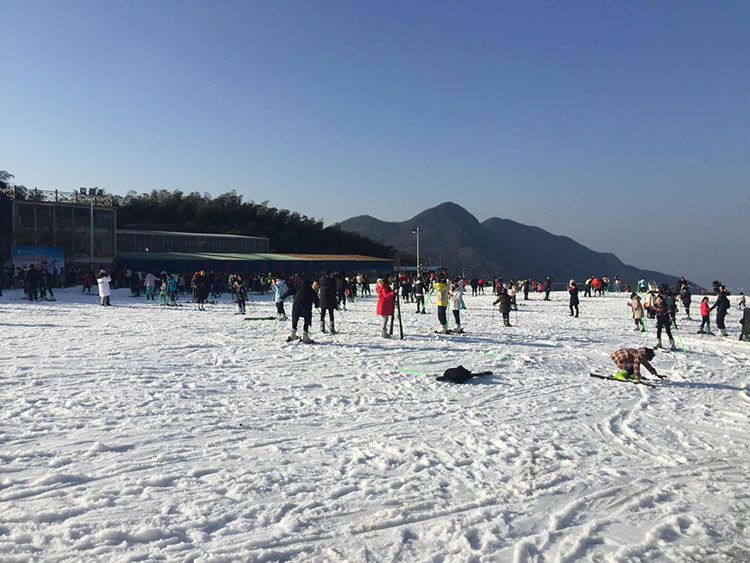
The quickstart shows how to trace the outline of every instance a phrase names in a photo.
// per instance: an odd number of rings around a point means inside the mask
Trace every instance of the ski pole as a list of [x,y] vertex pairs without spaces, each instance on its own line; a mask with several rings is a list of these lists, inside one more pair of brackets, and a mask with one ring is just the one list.
[[641,322],[645,330],[644,336],[644,340],[646,344],[648,341],[648,330],[647,323],[645,317],[641,317]]
[[279,314],[277,313],[274,324],[273,329],[272,335],[272,339],[274,339],[277,331],[277,326],[279,318]]
[[672,324],[676,332],[682,348],[683,352],[687,355],[679,330],[675,322],[673,320]]
[[426,305],[429,304],[431,298],[434,291],[434,286],[432,287],[430,291],[427,299],[424,303],[422,307],[422,312],[424,312],[426,308]]

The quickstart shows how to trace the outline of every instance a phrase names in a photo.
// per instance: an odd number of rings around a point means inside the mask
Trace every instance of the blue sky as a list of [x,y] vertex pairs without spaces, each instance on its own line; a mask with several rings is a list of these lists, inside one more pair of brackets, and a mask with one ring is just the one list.
[[211,2],[34,2],[0,0],[3,28],[0,38],[0,119],[0,168],[15,174],[17,183],[49,189],[96,185],[114,193],[166,188],[219,194],[234,188],[246,198],[333,222],[364,213],[388,220],[403,220],[444,201],[456,201],[482,220],[497,215],[570,236],[596,250],[611,251],[628,263],[692,277],[705,284],[718,277],[734,287],[750,287],[748,241],[750,126],[750,3],[743,2]]

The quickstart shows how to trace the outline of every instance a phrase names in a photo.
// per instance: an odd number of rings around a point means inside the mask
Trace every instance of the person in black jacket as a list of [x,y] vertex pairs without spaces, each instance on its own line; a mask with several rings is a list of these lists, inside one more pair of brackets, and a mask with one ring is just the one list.
[[[570,316],[578,317],[579,313],[578,306],[579,308],[579,300],[578,293],[579,291],[574,279],[571,279],[569,285],[570,302],[569,304],[570,312]],[[573,313],[575,308],[575,314]]]
[[553,280],[554,279],[549,276],[547,276],[544,283],[544,287],[545,295],[544,300],[550,301],[550,298],[549,296],[552,289],[552,284]]
[[280,297],[283,300],[290,296],[294,296],[292,310],[292,330],[287,342],[298,340],[297,334],[297,330],[299,319],[303,317],[303,335],[301,340],[305,343],[309,343],[313,342],[309,337],[309,329],[311,325],[312,317],[312,306],[319,307],[320,303],[316,292],[311,285],[309,281],[304,280],[296,274],[293,285]]
[[198,310],[205,311],[204,304],[209,295],[210,287],[210,283],[206,275],[205,270],[201,269],[198,273],[196,273],[193,279],[193,283],[195,290],[196,301]]
[[347,278],[343,272],[336,275],[335,278],[336,282],[337,302],[337,307],[341,306],[345,312],[346,310],[346,304],[347,292],[349,289],[349,284]]
[[330,323],[330,328],[331,334],[336,334],[335,327],[334,311],[337,306],[337,293],[336,280],[334,280],[330,269],[319,279],[319,295],[321,332],[326,333],[325,318],[326,312],[328,312]]
[[416,279],[413,286],[413,292],[415,297],[417,308],[417,313],[425,313],[425,287],[423,279],[420,274]]
[[680,293],[680,298],[686,313],[688,320],[691,320],[690,313],[691,297],[692,297],[689,284],[686,283],[681,286]]
[[713,306],[711,306],[710,310],[716,309],[717,313],[716,320],[717,327],[719,328],[719,332],[721,336],[727,336],[725,325],[725,317],[731,305],[726,293],[726,289],[724,285],[720,285],[718,289],[718,297]]

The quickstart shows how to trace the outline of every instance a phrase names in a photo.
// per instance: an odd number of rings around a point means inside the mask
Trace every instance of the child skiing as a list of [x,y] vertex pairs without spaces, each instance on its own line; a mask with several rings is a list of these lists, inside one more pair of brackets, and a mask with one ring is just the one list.
[[[698,334],[713,334],[710,330],[710,311],[709,300],[708,296],[703,296],[700,306],[700,310],[702,321]],[[706,327],[706,330],[703,328]]]
[[635,326],[634,331],[646,332],[645,331],[644,309],[642,305],[640,296],[636,293],[632,291],[628,305],[631,308]]
[[501,286],[499,289],[499,294],[497,299],[493,302],[493,306],[500,303],[499,310],[503,318],[503,322],[504,326],[509,327],[511,326],[509,318],[511,309],[510,298],[505,288]]

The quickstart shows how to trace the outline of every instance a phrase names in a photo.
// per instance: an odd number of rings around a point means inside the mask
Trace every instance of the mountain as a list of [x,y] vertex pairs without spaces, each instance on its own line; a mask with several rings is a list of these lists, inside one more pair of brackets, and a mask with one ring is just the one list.
[[619,275],[624,283],[633,285],[641,277],[671,284],[679,278],[675,276],[626,265],[613,254],[593,251],[568,237],[552,234],[538,227],[525,225],[508,219],[491,218],[481,223],[464,208],[454,203],[447,202],[426,210],[403,222],[385,222],[367,215],[354,217],[340,223],[341,230],[356,232],[374,240],[381,241],[405,252],[415,254],[416,238],[411,229],[421,226],[424,230],[420,235],[420,257],[431,265],[441,265],[451,272],[464,271],[467,277],[500,275],[505,278],[528,276],[538,278],[550,275],[559,283],[566,283],[570,276],[582,282],[591,275]]

